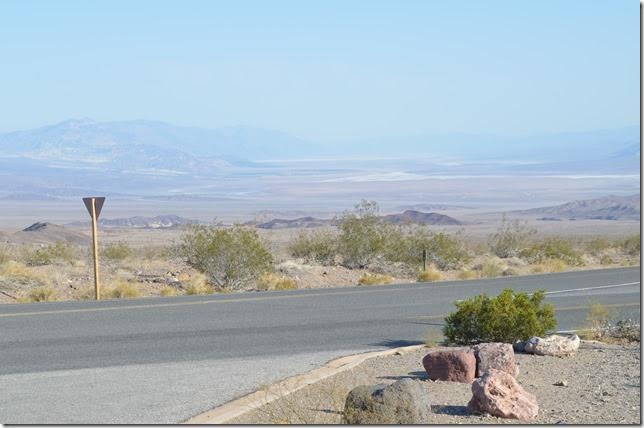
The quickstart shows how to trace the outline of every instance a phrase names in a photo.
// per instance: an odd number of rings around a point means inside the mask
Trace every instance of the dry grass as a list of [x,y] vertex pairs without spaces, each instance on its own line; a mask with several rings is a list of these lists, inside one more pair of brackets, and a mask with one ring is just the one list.
[[549,273],[562,272],[568,269],[569,265],[562,260],[558,259],[546,259],[541,263],[533,265],[530,272],[537,273]]
[[195,273],[189,277],[186,281],[182,281],[185,285],[185,295],[196,295],[213,294],[216,290],[209,284],[205,275],[201,273]]
[[393,283],[393,278],[388,275],[372,274],[366,273],[359,279],[358,284],[361,285],[385,285]]
[[417,280],[419,282],[430,282],[439,281],[443,279],[443,275],[435,266],[431,265],[428,269],[422,270],[418,273]]
[[43,286],[32,290],[25,296],[20,297],[16,300],[21,303],[44,302],[49,302],[58,300],[58,294],[55,289],[48,286]]
[[104,295],[109,298],[121,299],[134,298],[140,297],[140,291],[138,285],[124,280],[120,280],[114,287],[110,289],[106,289],[103,294]]
[[492,259],[488,259],[481,265],[480,270],[480,278],[494,278],[498,277],[502,275],[505,268],[501,262]]
[[257,288],[262,291],[271,290],[290,290],[297,289],[297,285],[295,281],[291,278],[287,276],[280,275],[273,273],[266,273],[260,277],[257,284]]
[[458,279],[465,280],[469,280],[478,279],[479,275],[477,271],[468,269],[462,269],[458,274]]
[[166,297],[171,296],[176,296],[177,294],[177,290],[173,287],[169,286],[165,286],[160,290],[159,295],[162,296]]

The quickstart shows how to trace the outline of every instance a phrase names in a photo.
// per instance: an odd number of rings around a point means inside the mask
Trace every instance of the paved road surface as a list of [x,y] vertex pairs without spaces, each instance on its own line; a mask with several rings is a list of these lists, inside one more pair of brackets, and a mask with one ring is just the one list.
[[421,342],[429,329],[439,329],[443,315],[453,310],[453,301],[484,292],[493,296],[506,287],[528,291],[548,289],[547,299],[556,305],[560,331],[582,327],[589,301],[599,301],[628,316],[640,318],[640,268],[622,268],[486,280],[277,292],[93,302],[66,302],[42,304],[0,305],[0,422],[40,424],[49,423],[77,424],[98,423],[176,423],[256,389],[261,385],[314,368],[338,356]]

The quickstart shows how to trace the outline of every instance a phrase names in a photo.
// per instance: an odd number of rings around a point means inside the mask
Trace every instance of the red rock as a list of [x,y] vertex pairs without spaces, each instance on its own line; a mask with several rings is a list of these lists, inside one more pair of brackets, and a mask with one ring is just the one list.
[[511,375],[516,378],[520,372],[515,362],[514,350],[512,345],[507,343],[484,343],[472,347],[477,361],[477,366],[476,377],[479,377],[489,369],[494,369],[503,371]]
[[503,371],[490,369],[472,383],[472,389],[473,397],[468,404],[468,410],[473,413],[487,413],[494,416],[505,418],[510,418],[528,421],[536,418],[539,408],[535,396],[525,391],[513,376]]
[[424,357],[422,362],[424,367],[428,374],[430,379],[455,382],[470,383],[474,380],[476,371],[476,358],[471,350],[451,350],[447,351],[435,351],[428,354]]

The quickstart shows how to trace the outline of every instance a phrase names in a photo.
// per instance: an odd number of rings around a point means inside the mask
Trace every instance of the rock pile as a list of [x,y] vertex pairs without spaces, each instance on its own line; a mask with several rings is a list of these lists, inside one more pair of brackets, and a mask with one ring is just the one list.
[[[467,407],[469,412],[479,414],[484,413],[503,418],[510,418],[526,421],[532,420],[537,417],[539,406],[534,395],[524,390],[516,379],[519,373],[514,354],[515,349],[534,354],[562,357],[575,354],[579,347],[580,341],[578,336],[551,335],[544,338],[534,337],[525,342],[518,342],[514,344],[500,343],[483,343],[474,346],[431,351],[423,358],[422,363],[430,379],[436,381],[458,382],[471,384],[472,397]],[[351,391],[346,400],[344,416],[346,422],[352,424],[421,424],[426,422],[431,411],[431,402],[420,381],[405,379],[388,385],[359,386]]]

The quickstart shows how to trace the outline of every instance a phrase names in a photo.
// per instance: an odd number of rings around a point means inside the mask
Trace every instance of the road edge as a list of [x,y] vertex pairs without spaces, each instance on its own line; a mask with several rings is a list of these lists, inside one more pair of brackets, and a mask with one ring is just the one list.
[[338,358],[330,361],[323,366],[302,374],[293,376],[219,406],[190,418],[181,424],[223,424],[250,411],[276,400],[329,377],[351,369],[365,361],[372,358],[397,354],[404,354],[425,348],[424,344],[394,348],[385,350],[355,354]]

